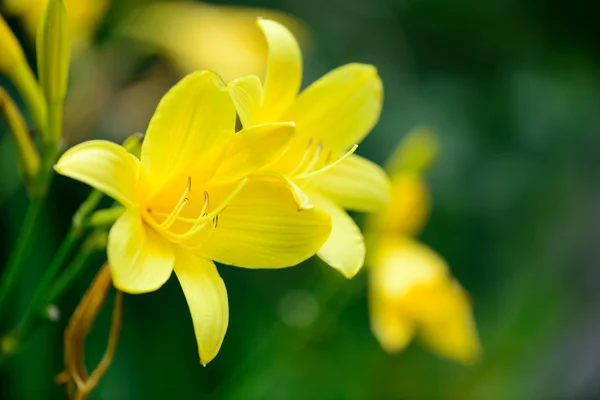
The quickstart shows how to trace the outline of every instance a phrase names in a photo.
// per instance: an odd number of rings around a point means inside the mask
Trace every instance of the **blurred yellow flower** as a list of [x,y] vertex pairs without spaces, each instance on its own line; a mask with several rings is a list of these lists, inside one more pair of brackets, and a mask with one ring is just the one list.
[[361,64],[349,64],[331,71],[298,94],[302,76],[302,60],[299,46],[291,32],[282,25],[274,21],[259,19],[258,25],[265,35],[269,50],[267,73],[263,84],[258,77],[251,75],[234,80],[228,85],[242,124],[246,128],[267,122],[280,121],[293,121],[296,125],[296,134],[289,147],[276,161],[266,166],[261,170],[285,177],[295,191],[299,208],[310,208],[313,204],[329,214],[332,220],[332,234],[317,254],[323,260],[349,278],[353,277],[363,265],[365,254],[364,240],[358,227],[344,209],[366,212],[378,210],[387,203],[389,196],[389,182],[386,174],[379,166],[359,156],[352,154],[361,140],[368,134],[379,118],[382,105],[382,83],[374,66]]
[[[86,1],[78,0],[63,0],[67,9],[71,32],[74,46],[78,48],[84,47],[90,37],[94,34],[110,5],[109,0],[90,0]],[[7,12],[19,16],[23,21],[26,29],[30,36],[34,37],[47,0],[4,0],[4,6]]]
[[328,216],[316,210],[298,211],[288,186],[280,180],[260,175],[247,177],[252,172],[273,160],[288,144],[293,134],[293,123],[266,124],[235,133],[235,110],[224,84],[213,72],[201,71],[189,75],[172,88],[161,100],[147,130],[139,161],[122,147],[108,141],[88,141],[72,148],[61,157],[56,166],[57,172],[93,186],[120,202],[127,209],[111,228],[108,240],[108,258],[115,287],[127,293],[142,293],[156,290],[164,284],[174,270],[181,284],[191,312],[198,344],[201,363],[206,364],[215,357],[222,343],[228,323],[228,309],[226,289],[212,260],[231,265],[249,268],[279,268],[295,265],[313,255],[327,238],[331,228]]
[[425,222],[430,206],[429,194],[422,176],[437,151],[437,144],[434,134],[425,129],[417,129],[409,134],[400,145],[390,164],[392,183],[392,198],[386,209],[371,218],[368,224],[370,277],[369,282],[369,300],[372,331],[384,349],[389,352],[398,352],[405,348],[416,334],[431,350],[442,356],[464,363],[474,362],[480,355],[481,349],[468,295],[456,280],[454,280],[445,261],[431,249],[411,238],[420,231]]
[[174,62],[182,74],[186,74],[199,69],[207,69],[216,72],[226,81],[249,74],[261,75],[264,71],[267,50],[265,40],[255,26],[255,20],[259,16],[279,21],[288,26],[302,39],[308,37],[307,30],[299,20],[287,14],[264,9],[241,7],[211,5],[199,2],[184,2],[161,2],[149,5],[139,9],[130,20],[123,24],[123,33],[127,36],[147,43],[157,48]]

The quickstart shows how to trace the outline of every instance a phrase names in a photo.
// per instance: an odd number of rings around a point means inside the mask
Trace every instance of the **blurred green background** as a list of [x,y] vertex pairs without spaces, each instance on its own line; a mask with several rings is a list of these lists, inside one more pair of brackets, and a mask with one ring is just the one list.
[[[220,266],[230,300],[230,324],[220,355],[205,368],[200,365],[189,311],[175,277],[153,294],[125,297],[122,335],[114,361],[91,399],[235,398],[252,399],[369,399],[438,398],[493,399],[600,398],[600,277],[598,243],[600,220],[600,45],[599,5],[592,1],[573,3],[555,0],[453,0],[243,0],[217,3],[286,11],[304,22],[310,33],[305,52],[305,85],[347,61],[375,64],[384,82],[385,100],[380,122],[357,152],[382,164],[400,139],[415,125],[429,125],[440,134],[441,155],[428,176],[433,198],[432,215],[420,239],[446,258],[455,276],[471,294],[484,351],[483,360],[468,368],[438,358],[415,343],[400,355],[390,356],[382,351],[369,329],[365,270],[350,282],[314,258],[292,269],[256,271]],[[159,97],[181,76],[169,60],[120,35],[119,28],[134,7],[146,7],[147,1],[114,1],[93,38],[91,50],[73,61],[71,109],[73,122],[65,137],[67,146],[92,137],[121,141],[134,131],[143,131]],[[52,383],[62,367],[62,333],[70,315],[104,259],[100,253],[60,303],[61,321],[40,331],[4,368],[1,378],[1,399],[43,399],[64,397],[64,388]],[[13,303],[15,316],[23,308],[69,225],[71,216],[90,189],[82,184],[58,176],[53,185],[51,200],[27,271]],[[5,263],[27,206],[26,194],[19,181],[12,146],[2,124],[0,134],[0,262]],[[110,300],[88,340],[90,366],[95,364],[104,350],[110,315]],[[34,61],[34,46],[16,17],[8,18]],[[120,108],[130,98],[141,101],[139,107]],[[11,84],[1,77],[0,83],[13,91]],[[108,104],[94,103],[104,95]]]

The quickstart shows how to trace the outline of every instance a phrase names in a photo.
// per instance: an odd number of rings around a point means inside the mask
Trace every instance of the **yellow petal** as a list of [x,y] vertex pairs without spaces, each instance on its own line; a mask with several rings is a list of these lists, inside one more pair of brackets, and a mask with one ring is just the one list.
[[260,109],[263,96],[263,89],[260,79],[254,75],[249,75],[237,79],[231,82],[227,86],[230,94],[235,106],[243,127],[250,127],[253,123],[253,118],[255,118]]
[[[206,257],[225,264],[248,268],[281,268],[295,265],[314,255],[329,236],[331,226],[329,217],[324,213],[315,209],[298,211],[297,205],[287,183],[273,176],[252,176],[241,191],[219,216],[218,224],[205,244],[198,250]],[[224,193],[219,195],[215,189],[216,197],[225,197],[229,190],[220,190]]]
[[310,39],[308,29],[301,21],[290,15],[262,8],[215,5],[202,2],[170,2],[163,1],[141,4],[132,14],[133,18],[125,21],[121,25],[122,33],[134,39],[146,42],[168,57],[183,75],[202,68],[217,72],[226,81],[250,74],[263,76],[267,59],[267,46],[262,33],[256,27],[257,16],[281,22],[291,30],[301,43],[305,43]]
[[386,168],[392,176],[408,172],[417,174],[424,173],[434,161],[439,151],[440,144],[436,133],[427,127],[417,127],[410,131],[399,143],[393,153],[390,157]]
[[218,165],[215,161],[220,157],[225,143],[233,137],[235,121],[235,109],[224,84],[216,74],[208,71],[199,71],[186,76],[169,91],[161,100],[150,122],[142,147],[141,163],[143,176],[149,185],[147,196],[150,197],[157,192],[173,177],[198,175],[202,178],[213,175]]
[[230,182],[244,177],[279,158],[288,146],[290,141],[294,134],[294,123],[288,122],[282,123],[270,123],[262,125],[258,125],[241,131],[235,135],[226,152],[222,163],[213,179],[216,182]]
[[289,186],[293,196],[295,200],[299,211],[306,210],[314,208],[314,206],[305,192],[292,180],[280,174],[281,178],[285,180]]
[[260,120],[253,123],[280,120],[281,115],[290,107],[295,100],[300,87],[302,76],[302,58],[299,46],[292,33],[280,23],[270,20],[258,19],[257,24],[265,36],[268,46],[268,62],[266,76],[264,84],[264,92]]
[[370,278],[372,290],[376,291],[379,297],[384,297],[390,301],[401,302],[412,288],[419,285],[434,285],[447,279],[449,272],[445,261],[436,253],[428,247],[408,237],[385,235],[378,240],[376,248],[370,249]]
[[343,151],[362,140],[378,121],[381,112],[383,92],[381,80],[374,66],[362,64],[348,64],[330,72],[315,82],[300,94],[296,101],[282,119],[296,122],[298,138],[312,138],[316,141],[322,141],[325,147],[339,151]]
[[115,287],[120,290],[131,294],[150,292],[158,289],[170,278],[175,258],[172,245],[154,231],[144,224],[139,214],[127,210],[115,223],[109,233],[107,250],[108,260],[110,264],[113,282]]
[[103,192],[128,208],[136,208],[136,192],[139,173],[139,161],[132,155],[127,152],[123,147],[111,142],[100,140],[94,140],[79,144],[66,151],[60,158],[55,166],[56,172],[85,183]]
[[308,180],[308,184],[315,187],[323,194],[345,209],[367,212],[373,212],[385,206],[389,200],[390,192],[390,183],[386,173],[377,165],[357,155],[351,155],[350,157],[335,167],[316,175]]
[[411,302],[422,305],[417,316],[419,337],[430,349],[442,356],[466,364],[471,364],[479,358],[481,352],[481,348],[468,296],[460,285],[456,281],[448,280],[442,284],[424,287],[417,290],[409,296]]
[[216,356],[220,348],[227,330],[229,315],[226,287],[213,262],[196,255],[191,252],[180,249],[177,253],[175,265],[175,272],[185,295],[191,314],[199,351],[200,361],[204,366]]
[[332,227],[331,234],[321,249],[317,253],[322,260],[337,270],[349,279],[355,276],[363,266],[365,257],[365,246],[362,234],[353,219],[341,208],[325,197],[313,191],[308,191],[307,194],[317,209],[319,209],[328,214],[331,218]]
[[383,231],[411,235],[416,235],[424,226],[428,216],[431,206],[430,194],[427,186],[422,176],[418,174],[409,172],[398,174],[392,178],[392,183],[391,198],[386,208],[377,216],[373,218],[373,223],[377,224],[376,229]]
[[369,302],[371,330],[383,349],[389,353],[395,353],[404,349],[410,342],[414,336],[415,326],[411,320],[401,315],[399,310],[391,304],[387,304],[384,299],[377,298],[377,293],[371,290]]

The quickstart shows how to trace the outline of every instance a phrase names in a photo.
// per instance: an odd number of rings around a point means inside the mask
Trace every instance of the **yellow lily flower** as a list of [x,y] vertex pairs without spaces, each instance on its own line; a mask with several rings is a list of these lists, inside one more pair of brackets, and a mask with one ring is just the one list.
[[422,174],[434,157],[438,146],[432,132],[420,129],[412,132],[403,140],[392,160],[392,196],[387,208],[369,221],[369,302],[372,331],[385,351],[392,353],[402,351],[416,335],[433,351],[442,356],[464,363],[471,363],[479,357],[481,349],[468,295],[451,274],[446,262],[430,248],[412,238],[424,225],[430,206],[429,194]]
[[172,88],[161,100],[149,124],[139,160],[122,147],[110,142],[98,140],[85,142],[70,149],[60,158],[55,168],[57,172],[95,187],[121,203],[127,209],[110,230],[107,250],[114,287],[129,294],[155,291],[166,282],[174,270],[185,294],[191,313],[197,338],[201,363],[206,364],[215,357],[222,343],[228,323],[228,310],[226,289],[212,260],[226,264],[248,268],[280,268],[295,265],[313,255],[329,235],[330,221],[326,214],[313,209],[299,212],[287,185],[280,180],[259,175],[247,177],[253,171],[270,162],[288,145],[294,131],[292,123],[265,124],[235,133],[235,110],[224,84],[214,73],[202,71],[188,75]]
[[182,1],[184,2],[159,2],[141,7],[123,24],[122,33],[129,37],[149,44],[155,47],[172,61],[183,75],[199,69],[208,69],[216,72],[226,81],[249,74],[262,74],[265,68],[266,48],[262,35],[256,30],[255,21],[258,16],[279,21],[290,27],[292,31],[302,39],[307,37],[307,30],[297,18],[287,14],[266,9],[245,7],[216,5],[199,2]]
[[364,240],[358,227],[344,209],[365,212],[375,211],[387,203],[389,196],[389,183],[385,172],[377,165],[352,153],[378,120],[382,105],[382,83],[374,66],[359,64],[349,64],[333,70],[315,82],[298,95],[302,74],[302,61],[299,46],[291,32],[282,25],[274,21],[259,18],[258,25],[266,37],[269,53],[266,77],[263,85],[258,77],[252,75],[233,80],[228,86],[243,126],[247,128],[267,122],[282,121],[293,121],[296,125],[296,134],[289,148],[274,162],[266,166],[262,170],[284,176],[294,189],[300,209],[315,206],[329,214],[332,220],[332,234],[317,254],[323,260],[348,278],[353,277],[363,265],[365,254]]

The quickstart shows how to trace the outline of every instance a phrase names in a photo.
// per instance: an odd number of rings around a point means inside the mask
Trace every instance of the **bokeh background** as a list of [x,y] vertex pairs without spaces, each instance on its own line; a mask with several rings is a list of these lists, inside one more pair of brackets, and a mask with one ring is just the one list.
[[[436,357],[415,342],[403,353],[392,356],[385,354],[369,330],[365,271],[349,282],[315,258],[286,270],[253,271],[220,266],[230,299],[230,326],[219,356],[204,369],[198,362],[196,343],[185,299],[174,277],[157,293],[125,297],[122,336],[114,362],[92,397],[96,399],[232,398],[255,399],[383,399],[424,398],[497,399],[600,398],[600,249],[600,43],[599,6],[593,1],[573,3],[555,0],[302,0],[212,1],[214,5],[257,7],[294,16],[280,15],[303,40],[306,85],[336,66],[355,61],[376,64],[384,83],[385,99],[380,122],[357,152],[382,164],[402,137],[417,125],[428,125],[438,133],[441,144],[440,156],[428,175],[433,198],[432,215],[420,239],[442,255],[471,296],[484,351],[482,361],[468,368]],[[150,8],[151,1],[119,0],[111,3],[74,56],[67,110],[65,143],[66,147],[93,137],[121,141],[133,132],[143,132],[159,97],[194,64],[185,65],[175,55],[201,48],[221,61],[235,50],[238,68],[261,68],[234,46],[239,37],[261,50],[265,45],[244,29],[242,21],[227,22],[227,16],[236,15],[233,9],[202,11],[208,21],[200,36],[178,31],[188,25],[146,20],[142,25],[185,48],[171,52],[142,40],[130,31],[139,12]],[[44,399],[64,397],[64,388],[52,383],[62,367],[62,333],[70,315],[104,258],[98,254],[59,305],[61,320],[43,329],[4,368],[0,382],[2,399]],[[25,276],[12,304],[15,316],[25,306],[70,222],[70,217],[90,188],[60,176],[54,182],[50,204]],[[0,260],[4,265],[23,217],[28,200],[19,179],[11,143],[3,125],[0,130]],[[110,316],[110,300],[87,341],[90,364],[94,366],[104,349]],[[9,12],[5,3],[1,8],[34,62],[34,45],[23,18]],[[0,84],[15,93],[9,81],[0,77]],[[212,62],[200,53],[196,62]]]

